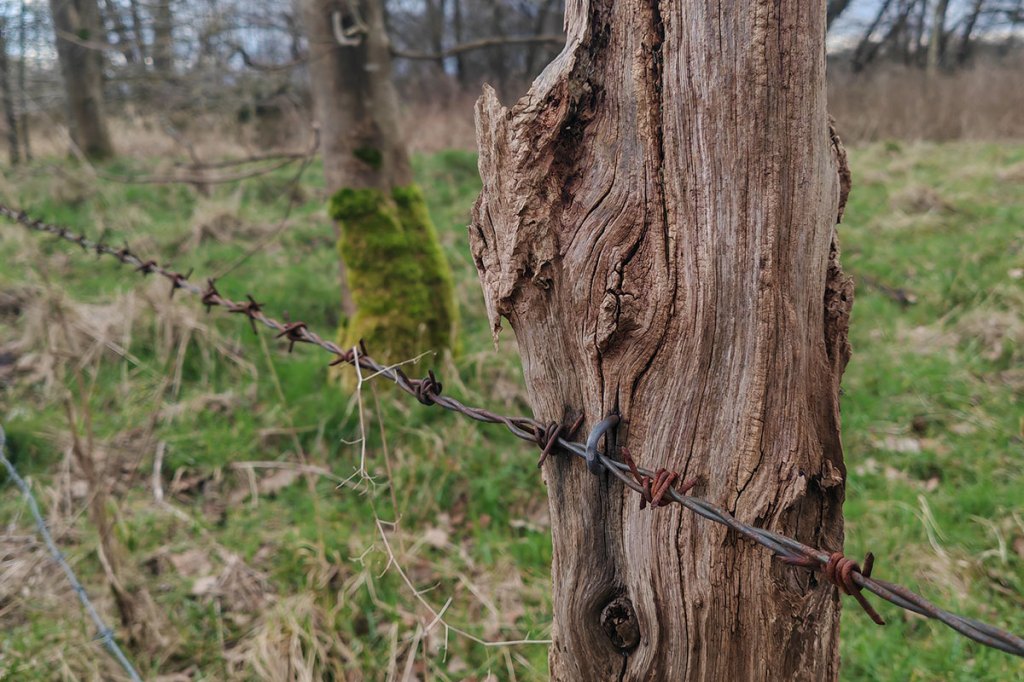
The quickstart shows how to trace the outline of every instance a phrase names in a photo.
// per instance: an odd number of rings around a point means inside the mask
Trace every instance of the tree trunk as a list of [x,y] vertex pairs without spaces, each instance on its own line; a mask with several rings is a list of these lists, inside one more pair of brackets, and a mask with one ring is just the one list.
[[103,41],[103,37],[97,0],[50,0],[58,53],[67,99],[70,131],[73,142],[85,156],[96,159],[112,156],[114,152],[105,117],[103,91],[103,53],[86,43]]
[[882,42],[882,45],[890,45],[894,55],[899,55],[906,64],[909,60],[910,16],[914,8],[914,2],[910,0],[901,0],[897,12],[897,16],[886,37]]
[[[547,31],[547,25],[555,0],[542,0],[537,13],[533,31],[533,35],[538,36],[544,35]],[[534,78],[539,54],[544,50],[550,50],[550,46],[543,46],[538,43],[534,43],[528,46],[527,51],[525,73],[528,78]]]
[[141,17],[138,0],[129,0],[129,6],[132,23],[132,30],[136,48],[141,60],[145,62],[150,56],[145,43],[144,34],[144,24]]
[[133,64],[137,61],[137,57],[134,46],[129,37],[127,27],[123,20],[120,9],[113,0],[104,0],[104,4],[105,16],[111,25],[113,33],[117,36],[117,48],[124,57],[128,64]]
[[[612,412],[623,417],[615,439],[643,464],[703,479],[694,493],[734,511],[738,518],[831,550],[843,547],[844,468],[839,433],[838,385],[850,352],[846,336],[853,286],[839,266],[835,227],[850,183],[843,153],[828,124],[825,96],[825,4],[791,0],[728,0],[712,5],[700,0],[578,0],[567,4],[568,46],[512,109],[503,108],[490,88],[477,103],[477,123],[483,191],[473,211],[470,240],[494,334],[505,317],[516,335],[533,412],[539,419],[563,421],[583,412],[587,429]],[[560,680],[835,680],[838,673],[839,602],[836,590],[773,560],[771,554],[675,506],[641,512],[636,496],[606,474],[594,476],[570,457],[551,457],[545,465],[553,540],[552,678]],[[639,629],[636,649],[619,649],[601,625],[610,608]]]
[[893,0],[884,0],[879,7],[874,19],[869,26],[855,50],[851,60],[852,68],[854,72],[859,72],[873,58],[882,42],[876,43],[872,41],[872,37],[884,18]]
[[957,65],[962,66],[966,64],[971,52],[973,33],[984,5],[983,0],[975,0],[971,11],[966,20],[956,57]]
[[[462,5],[463,0],[453,0],[454,4],[453,11],[453,28],[454,40],[457,45],[463,43],[463,28]],[[455,59],[456,79],[460,87],[464,90],[468,87],[466,70],[465,57],[461,52],[455,55]]]
[[154,13],[153,34],[154,34],[152,51],[153,63],[156,73],[163,77],[173,76],[174,57],[173,52],[173,32],[174,24],[171,0],[158,0],[153,9]]
[[19,47],[18,82],[20,113],[19,119],[22,147],[26,161],[32,161],[28,115],[26,77],[27,45],[27,0],[22,0],[19,15]]
[[[500,42],[489,49],[490,57],[490,71],[495,79],[498,92],[503,94],[508,91],[509,70],[508,53],[504,45]],[[504,12],[501,2],[493,2],[491,10],[491,35],[497,38],[505,37],[504,22]]]
[[927,63],[927,71],[930,73],[935,73],[941,68],[944,49],[945,37],[945,22],[948,4],[948,0],[937,0],[932,17],[931,28],[931,34],[928,48]]
[[917,66],[926,66],[926,44],[925,39],[927,23],[928,23],[927,17],[929,6],[928,0],[921,0],[919,3],[919,10],[915,27],[914,50],[914,61]]
[[432,51],[438,55],[435,63],[439,77],[444,75],[445,70],[444,59],[441,55],[444,49],[444,32],[446,20],[446,5],[445,0],[427,0],[426,12],[430,34],[430,43]]
[[838,19],[850,4],[850,0],[828,0],[827,5],[827,20],[826,27],[830,28],[835,20]]
[[20,161],[20,154],[17,116],[15,110],[15,101],[10,79],[7,43],[7,21],[5,17],[0,16],[0,95],[7,131],[9,160],[11,165],[17,165]]
[[414,184],[408,154],[399,129],[397,95],[391,79],[391,59],[380,0],[302,0],[302,10],[309,43],[314,112],[320,127],[325,180],[332,197],[330,211],[339,228],[339,248],[343,271],[343,308],[350,317],[340,340],[347,347],[363,339],[378,353],[393,361],[411,358],[426,350],[442,351],[452,347],[457,316],[451,274],[419,189]]

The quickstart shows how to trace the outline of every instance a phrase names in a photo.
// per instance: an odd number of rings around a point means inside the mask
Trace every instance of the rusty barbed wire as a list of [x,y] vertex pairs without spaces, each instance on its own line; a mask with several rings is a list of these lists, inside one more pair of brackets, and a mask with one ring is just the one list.
[[267,315],[250,294],[245,302],[236,302],[220,294],[213,279],[202,288],[187,280],[188,276],[134,254],[126,244],[120,250],[67,229],[32,218],[25,213],[0,204],[0,215],[31,230],[49,234],[78,245],[84,250],[112,257],[142,273],[163,276],[171,285],[171,294],[180,289],[199,296],[209,312],[215,306],[248,318],[255,332],[257,322],[278,332],[277,337],[288,341],[290,352],[296,343],[316,345],[334,356],[329,365],[350,364],[387,378],[424,405],[436,405],[482,423],[501,424],[516,437],[537,444],[542,450],[541,464],[556,447],[585,461],[592,474],[611,473],[625,486],[641,495],[641,506],[649,504],[653,509],[674,502],[699,516],[729,528],[741,536],[771,551],[782,563],[814,571],[844,594],[851,595],[877,624],[885,623],[863,595],[863,589],[898,607],[941,622],[958,633],[985,646],[1024,658],[1024,638],[980,621],[947,611],[901,585],[871,577],[874,559],[869,553],[862,567],[839,552],[815,548],[776,532],[743,523],[723,508],[687,493],[695,482],[682,480],[678,473],[661,469],[653,471],[637,465],[627,450],[621,462],[608,456],[615,448],[608,442],[604,453],[597,450],[598,441],[618,425],[619,415],[608,415],[593,428],[585,444],[566,439],[579,427],[580,417],[570,430],[557,423],[545,424],[533,418],[505,416],[479,407],[467,406],[454,398],[440,394],[443,388],[431,371],[424,379],[410,379],[400,367],[377,363],[362,344],[349,350],[321,337],[302,321],[283,323]]
[[85,610],[97,629],[97,636],[133,682],[141,682],[141,678],[119,646],[112,631],[104,622],[90,600],[86,591],[55,542],[41,513],[37,502],[28,485],[5,454],[6,436],[2,425],[0,425],[0,462],[6,470],[8,475],[22,493],[28,504],[39,534],[42,538],[53,560],[63,571]]

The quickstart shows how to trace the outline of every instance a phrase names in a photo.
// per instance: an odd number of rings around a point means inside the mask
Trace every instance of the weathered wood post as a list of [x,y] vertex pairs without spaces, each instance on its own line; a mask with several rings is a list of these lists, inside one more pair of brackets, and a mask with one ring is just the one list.
[[[616,437],[640,463],[703,478],[695,493],[733,510],[738,517],[828,549],[842,547],[845,472],[840,441],[838,389],[849,354],[846,334],[853,287],[839,266],[835,227],[849,184],[841,147],[830,133],[825,91],[825,3],[800,0],[569,0],[566,11],[567,47],[516,104],[505,109],[488,89],[476,106],[483,192],[475,208],[470,239],[495,334],[504,317],[515,332],[537,418],[563,420],[568,411],[584,411],[587,429],[611,412],[625,420]],[[545,467],[552,519],[554,616],[551,677],[563,680],[824,680],[837,678],[839,602],[834,587],[817,583],[810,572],[781,566],[769,553],[675,506],[640,512],[636,498],[607,476],[595,477],[570,457],[551,457]],[[609,615],[627,630],[633,609],[639,644],[621,650],[608,634]]]

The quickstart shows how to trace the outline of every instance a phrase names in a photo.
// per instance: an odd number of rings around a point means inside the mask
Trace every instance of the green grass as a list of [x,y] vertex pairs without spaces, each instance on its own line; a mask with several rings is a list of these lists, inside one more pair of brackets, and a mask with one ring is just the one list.
[[[394,397],[384,384],[363,392],[366,469],[373,478],[340,487],[324,476],[274,484],[275,470],[257,469],[258,500],[247,497],[251,479],[236,463],[302,460],[347,478],[361,463],[360,404],[325,383],[325,356],[312,348],[286,349],[230,315],[204,313],[194,300],[167,301],[166,282],[146,282],[110,261],[77,254],[67,245],[5,225],[0,232],[0,351],[16,355],[18,371],[0,363],[0,420],[8,431],[9,452],[46,507],[60,542],[108,619],[116,621],[75,467],[65,466],[69,429],[62,404],[66,384],[76,405],[88,404],[112,492],[109,508],[134,568],[164,614],[173,646],[131,654],[146,673],[192,670],[197,679],[276,677],[292,643],[318,661],[317,678],[378,674],[393,659],[402,667],[415,643],[418,663],[456,679],[515,670],[519,679],[545,679],[547,652],[543,645],[485,648],[451,633],[446,652],[440,627],[421,640],[416,629],[426,614],[387,559],[374,518],[402,521],[387,537],[406,573],[436,610],[452,598],[445,620],[486,639],[546,638],[550,627],[549,543],[544,486],[532,463],[537,452],[496,428],[482,427]],[[1024,464],[1020,400],[1024,384],[1024,231],[1024,145],[913,145],[881,144],[851,151],[855,185],[841,234],[845,269],[860,281],[851,329],[854,356],[844,381],[843,416],[849,479],[846,505],[848,553],[876,552],[878,576],[900,582],[957,611],[1024,632]],[[202,274],[219,272],[277,226],[291,192],[289,169],[198,197],[190,188],[101,184],[64,162],[40,161],[0,180],[0,197],[44,217],[119,243]],[[15,538],[32,534],[22,501],[10,484],[0,487],[0,517],[11,531],[0,543],[0,677],[33,680],[109,676],[114,672],[69,592],[37,546]],[[474,155],[454,151],[416,159],[416,172],[454,273],[462,323],[462,352],[455,364],[425,359],[411,374],[437,366],[448,393],[508,413],[529,413],[512,341],[494,351],[464,227],[479,186]],[[252,291],[272,311],[329,333],[339,323],[335,234],[326,214],[321,170],[313,165],[304,177],[288,229],[217,285],[233,299]],[[878,629],[856,608],[843,609],[843,678],[849,680],[1010,679],[1023,673],[1019,660],[975,645],[942,626],[881,606],[889,625]],[[155,505],[151,477],[157,444],[163,443],[162,483],[168,500],[186,518]],[[917,302],[904,307],[886,291],[908,291]],[[106,170],[124,173],[140,163],[117,161]],[[76,366],[86,390],[72,381]]]

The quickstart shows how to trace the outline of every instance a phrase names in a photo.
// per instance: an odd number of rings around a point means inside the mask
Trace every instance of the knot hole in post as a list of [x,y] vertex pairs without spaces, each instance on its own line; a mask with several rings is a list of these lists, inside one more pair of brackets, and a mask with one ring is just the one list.
[[639,644],[641,636],[639,626],[633,606],[630,600],[624,596],[618,596],[608,603],[602,610],[600,617],[600,625],[614,646],[623,652],[627,652],[635,648]]

